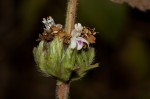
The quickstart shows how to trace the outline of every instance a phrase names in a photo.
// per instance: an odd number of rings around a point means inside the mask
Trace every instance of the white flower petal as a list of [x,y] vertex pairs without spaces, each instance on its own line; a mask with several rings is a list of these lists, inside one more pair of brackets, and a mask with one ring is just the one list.
[[79,40],[77,40],[77,50],[81,50],[83,46],[83,42]]
[[42,22],[45,24],[46,23],[46,19],[44,17]]
[[79,23],[77,24],[75,24],[75,29],[77,32],[81,32],[83,28],[81,24]]
[[82,32],[83,27],[82,26],[79,22],[78,25],[78,31],[81,32]]
[[74,30],[76,29],[72,30],[71,34],[72,38],[75,37],[76,37],[76,30]]
[[70,47],[70,48],[74,49],[76,46],[76,38],[71,38]]
[[46,28],[44,29],[49,30],[52,25],[55,25],[54,21],[52,17],[48,17],[46,20],[44,17],[42,22],[44,23],[44,24]]
[[50,28],[50,26],[46,25],[45,24],[46,30],[49,30]]
[[50,15],[47,19],[47,23],[51,24],[55,24],[53,19]]
[[74,27],[77,32],[78,30],[78,25],[76,23]]
[[89,46],[89,42],[83,38],[81,37],[79,37],[76,39],[81,41],[84,42]]
[[58,28],[62,29],[62,25],[60,24],[56,24],[56,27],[60,27]]

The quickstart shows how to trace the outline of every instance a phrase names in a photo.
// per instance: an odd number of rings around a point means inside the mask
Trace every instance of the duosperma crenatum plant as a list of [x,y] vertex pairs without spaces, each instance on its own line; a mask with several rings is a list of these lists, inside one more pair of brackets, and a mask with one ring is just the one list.
[[59,81],[64,82],[69,82],[80,79],[90,70],[94,68],[98,67],[98,64],[92,64],[95,54],[95,50],[91,45],[95,43],[96,38],[95,37],[95,33],[96,35],[95,29],[90,29],[89,27],[83,26],[80,23],[74,24],[74,28],[72,29],[71,33],[67,33],[61,24],[56,24],[51,16],[47,17],[47,19],[43,18],[43,21],[42,21],[45,27],[44,30],[45,31],[41,34],[39,34],[39,38],[36,40],[39,41],[39,45],[38,46],[34,48],[33,52],[34,54],[34,58],[36,63],[42,72],[47,75],[51,76],[55,78]]

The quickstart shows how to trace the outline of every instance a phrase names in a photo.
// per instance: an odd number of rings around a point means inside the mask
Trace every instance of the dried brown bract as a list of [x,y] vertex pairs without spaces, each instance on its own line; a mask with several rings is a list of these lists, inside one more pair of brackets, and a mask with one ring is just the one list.
[[44,31],[42,34],[39,34],[39,38],[35,41],[42,41],[43,40],[48,42],[52,40],[53,40],[54,37],[55,36],[51,34]]
[[95,41],[96,39],[94,35],[96,34],[95,29],[90,29],[89,27],[85,27],[84,25],[81,35],[81,37],[83,37],[85,39],[91,44],[95,43]]
[[[45,20],[43,22],[45,25],[44,32],[41,34],[39,34],[39,39],[38,37],[37,41],[45,40],[44,41],[48,42],[52,40],[57,36],[61,38],[63,38],[65,35],[66,34],[62,28],[62,25],[60,24],[55,25],[55,24],[50,16],[49,18],[48,16],[47,22],[46,19],[42,19]],[[49,20],[50,17],[51,20]]]
[[60,24],[55,24],[55,23],[52,17],[50,15],[46,20],[44,17],[42,22],[43,22],[45,26],[44,31],[42,34],[39,34],[39,39],[38,37],[37,41],[44,41],[45,46],[45,50],[47,47],[47,43],[48,43],[54,39],[55,38],[59,38],[60,40],[61,41],[72,49],[77,48],[77,50],[81,50],[83,48],[89,48],[90,44],[94,44],[96,40],[96,39],[94,35],[96,34],[95,29],[90,29],[92,28],[86,27],[84,25],[84,27],[79,23],[78,23],[74,25],[74,29],[70,32],[72,33],[66,33],[64,30],[62,25]]
[[70,42],[71,36],[72,38],[71,34],[67,34],[67,32],[64,37],[64,42],[65,44],[69,44]]

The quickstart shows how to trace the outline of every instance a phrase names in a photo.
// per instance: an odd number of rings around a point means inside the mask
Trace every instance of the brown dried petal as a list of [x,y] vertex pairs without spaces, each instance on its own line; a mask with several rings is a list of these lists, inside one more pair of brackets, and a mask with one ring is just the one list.
[[44,32],[49,33],[53,32],[52,31],[51,29],[48,30],[44,28]]
[[87,44],[85,43],[83,43],[83,47],[84,49],[87,48]]
[[61,29],[59,27],[53,26],[51,27],[52,31],[60,31]]
[[95,43],[96,38],[92,35],[87,35],[89,36],[85,38],[88,42],[92,44]]
[[59,28],[62,29],[62,25],[61,24],[58,24],[55,26]]
[[65,32],[60,31],[58,35],[61,37],[59,38],[63,38],[65,36]]
[[82,33],[87,34],[89,31],[85,26],[82,31]]
[[48,35],[46,39],[47,41],[51,41],[54,37],[54,35]]
[[64,43],[69,44],[71,37],[71,36],[72,35],[68,34],[65,33],[64,39]]
[[49,41],[53,39],[55,37],[53,35],[44,31],[42,34],[39,34],[39,38],[35,41],[41,41],[42,40]]

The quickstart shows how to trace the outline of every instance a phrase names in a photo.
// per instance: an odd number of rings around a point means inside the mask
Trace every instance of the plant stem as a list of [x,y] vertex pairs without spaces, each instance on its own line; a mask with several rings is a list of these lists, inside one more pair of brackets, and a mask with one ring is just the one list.
[[77,0],[69,0],[68,3],[67,11],[66,15],[66,19],[65,30],[67,33],[71,33],[72,30],[74,25],[76,12]]
[[56,99],[68,99],[69,95],[69,91],[70,83],[58,82],[57,84],[56,91],[56,95],[57,95]]
[[[72,30],[74,25],[76,12],[77,0],[68,0],[68,5],[67,9],[66,18],[65,30],[68,34],[71,33]],[[68,99],[69,95],[69,91],[70,83],[67,83],[59,81],[57,82],[56,91],[56,99]]]

